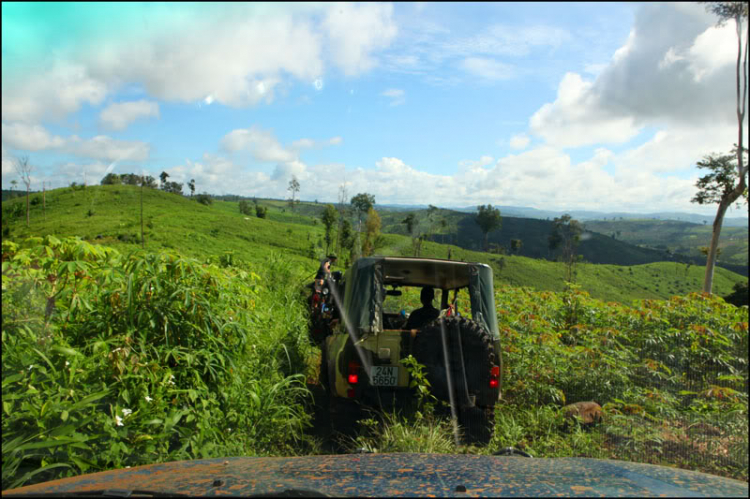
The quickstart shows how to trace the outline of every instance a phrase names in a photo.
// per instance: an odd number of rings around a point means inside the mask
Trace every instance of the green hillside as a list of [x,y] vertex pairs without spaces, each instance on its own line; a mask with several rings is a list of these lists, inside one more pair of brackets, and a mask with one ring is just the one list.
[[[692,249],[686,244],[674,246],[668,254],[666,246],[642,244],[641,239],[653,240],[648,234],[659,230],[649,228],[642,237],[638,226],[634,224],[630,239],[611,236],[612,230],[587,221],[584,225],[587,230],[577,250],[587,262],[600,264],[635,265],[665,261],[674,261],[699,265],[706,261],[696,247]],[[429,220],[427,209],[414,212],[418,222],[415,233],[429,233],[434,241],[454,242],[465,248],[478,250],[483,246],[484,236],[474,219],[474,214],[442,209],[437,209]],[[511,239],[521,239],[522,246],[518,254],[526,257],[547,259],[552,256],[548,248],[548,238],[553,228],[553,221],[527,218],[503,217],[501,228],[489,234],[489,243],[503,247],[506,253],[510,253]],[[747,230],[739,228],[728,228],[721,238],[726,257],[718,264],[747,276]],[[408,213],[404,212],[396,213],[392,212],[383,214],[384,231],[406,235],[406,224],[401,223]],[[674,222],[702,229],[709,230],[694,224]],[[695,242],[701,240],[697,234],[690,234]],[[739,254],[744,251],[744,263]],[[660,221],[646,221],[656,224]]]
[[[268,217],[264,219],[239,214],[238,202],[216,201],[206,207],[189,198],[146,188],[143,193],[146,250],[175,249],[188,256],[219,261],[230,252],[232,259],[261,265],[270,253],[282,253],[287,260],[314,273],[319,258],[324,255],[322,223],[310,216],[324,209],[322,204],[307,203],[296,206],[293,212],[284,201],[259,200],[260,205],[268,207]],[[18,199],[3,202],[4,239],[19,240],[32,235],[78,236],[89,241],[114,247],[122,251],[140,247],[140,191],[136,186],[95,186],[84,189],[65,188],[48,191],[45,214],[41,202],[32,201],[30,229],[25,226],[24,200]],[[578,264],[577,282],[595,298],[626,303],[642,298],[663,299],[700,290],[703,277],[703,267],[672,262],[654,262],[626,267],[607,264]],[[494,255],[428,240],[422,247],[422,256],[453,259],[484,262],[493,266],[497,282],[546,290],[558,291],[564,289],[564,267],[559,263],[517,255]],[[384,234],[379,254],[408,256],[412,254],[411,238],[396,234]],[[720,268],[716,272],[714,292],[722,296],[730,293],[734,284],[742,280],[742,276]],[[509,232],[503,237],[517,237],[510,229],[516,220],[529,221],[529,219],[507,219],[503,221]],[[457,243],[456,235],[436,235],[435,239]],[[384,229],[389,216],[393,231],[399,228],[389,213],[383,213]],[[531,221],[541,223],[536,227],[538,239],[543,236],[546,221]],[[440,210],[461,224],[460,213]]]
[[[709,245],[712,231],[712,220],[708,219],[705,225],[677,221],[644,219],[640,220],[602,221],[598,220],[585,222],[586,228],[631,244],[648,247],[664,251],[668,249],[673,253],[678,253],[693,257],[702,257],[699,247]],[[726,227],[722,228],[719,246],[721,250],[718,261],[727,263],[748,266],[748,227]]]

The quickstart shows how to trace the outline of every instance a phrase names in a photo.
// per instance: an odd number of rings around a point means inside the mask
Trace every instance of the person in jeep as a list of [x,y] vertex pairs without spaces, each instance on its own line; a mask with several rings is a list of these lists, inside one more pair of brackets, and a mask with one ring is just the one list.
[[418,329],[439,317],[440,312],[432,304],[434,297],[434,288],[430,286],[427,286],[422,288],[420,295],[420,300],[423,306],[420,308],[413,311],[410,315],[405,326],[405,329]]

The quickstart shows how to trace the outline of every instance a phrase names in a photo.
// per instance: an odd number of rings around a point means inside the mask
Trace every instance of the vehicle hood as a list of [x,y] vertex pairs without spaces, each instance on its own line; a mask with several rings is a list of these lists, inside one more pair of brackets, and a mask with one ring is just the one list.
[[672,496],[685,497],[708,496],[748,496],[748,483],[697,472],[652,465],[620,461],[579,458],[538,459],[514,456],[492,456],[400,453],[385,454],[322,455],[298,457],[238,457],[174,462],[114,470],[47,482],[2,492],[3,496],[27,494],[70,493],[110,489],[143,490],[201,496],[225,495],[244,496],[282,492],[286,490],[301,490],[335,496],[547,496]]

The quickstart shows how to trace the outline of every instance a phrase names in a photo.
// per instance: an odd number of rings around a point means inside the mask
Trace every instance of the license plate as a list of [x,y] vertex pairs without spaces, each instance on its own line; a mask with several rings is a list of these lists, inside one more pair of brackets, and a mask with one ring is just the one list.
[[370,372],[370,384],[373,386],[397,386],[398,378],[398,367],[372,366]]

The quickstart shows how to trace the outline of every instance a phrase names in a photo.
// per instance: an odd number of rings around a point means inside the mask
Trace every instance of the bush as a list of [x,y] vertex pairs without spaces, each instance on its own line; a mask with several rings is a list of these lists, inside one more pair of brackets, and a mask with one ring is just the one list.
[[212,204],[213,203],[213,199],[208,194],[204,193],[200,194],[199,194],[195,197],[197,202],[203,205],[207,206]]
[[[582,447],[561,441],[552,431],[528,428],[529,410],[558,409],[564,404],[593,399],[605,408],[605,422],[595,436],[585,436],[585,441],[603,448],[610,457],[656,463],[668,463],[740,478],[747,478],[748,338],[748,317],[746,308],[737,309],[714,295],[691,294],[666,301],[642,300],[630,307],[595,300],[575,288],[563,293],[540,292],[503,286],[495,293],[503,349],[503,397],[508,406],[499,409],[501,422],[496,434],[498,445],[521,445],[537,451],[546,447],[545,456],[556,456],[555,447],[573,455],[596,457],[597,453],[582,454]],[[706,425],[718,432],[708,443],[688,434],[685,429],[697,424]],[[548,439],[541,438],[540,432],[550,434]]]
[[267,216],[267,208],[259,205],[257,205],[256,208],[256,214],[258,218],[265,219]]
[[[291,454],[299,449],[310,418],[306,409],[305,364],[305,322],[304,309],[284,283],[277,282],[278,292],[262,286],[260,276],[236,266],[226,269],[199,263],[172,253],[136,253],[126,255],[76,239],[60,240],[50,237],[29,239],[20,245],[7,241],[2,242],[4,283],[2,306],[3,376],[3,489],[83,473],[166,461],[234,455]],[[280,260],[272,265],[288,265]]]

